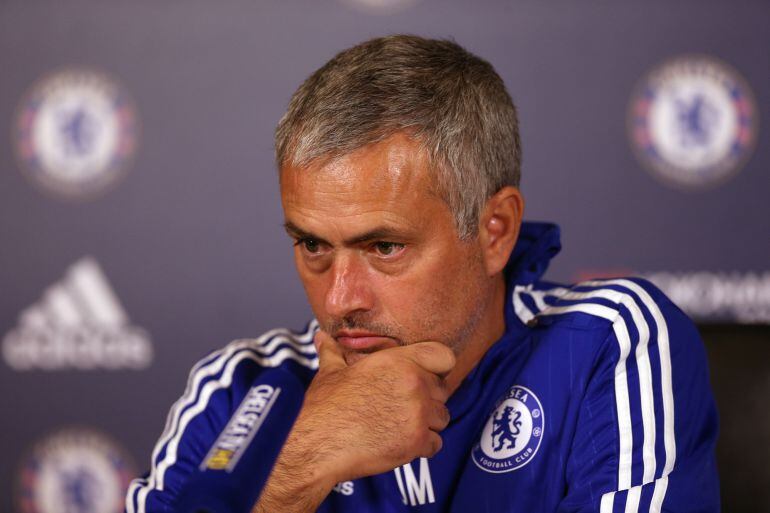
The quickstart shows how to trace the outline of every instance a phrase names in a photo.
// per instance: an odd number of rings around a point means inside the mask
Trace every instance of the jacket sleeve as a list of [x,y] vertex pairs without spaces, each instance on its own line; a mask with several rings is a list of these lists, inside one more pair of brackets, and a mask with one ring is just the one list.
[[567,486],[566,495],[559,508],[560,512],[598,512],[602,513],[635,512],[705,513],[719,511],[719,489],[714,452],[718,427],[718,419],[709,381],[705,351],[696,328],[688,318],[656,288],[644,280],[610,280],[604,284],[617,292],[618,314],[612,321],[610,333],[598,349],[581,405],[571,451],[566,466]]
[[311,339],[316,327],[311,324],[303,335],[296,335],[284,330],[275,330],[258,339],[236,341],[199,362],[191,371],[184,394],[171,408],[164,430],[153,451],[150,470],[143,478],[135,479],[129,487],[126,498],[126,513],[247,513],[253,507],[300,409],[306,388],[317,366],[317,356]]

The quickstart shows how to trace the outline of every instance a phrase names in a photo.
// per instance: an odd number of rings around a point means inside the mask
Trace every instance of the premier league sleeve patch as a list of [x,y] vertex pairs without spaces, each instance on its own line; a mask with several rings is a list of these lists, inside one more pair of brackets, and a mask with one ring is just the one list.
[[231,473],[264,421],[282,390],[264,383],[251,388],[243,400],[240,406],[218,438],[201,464],[199,469],[224,470]]
[[481,469],[491,473],[504,473],[518,469],[528,464],[536,455],[544,434],[544,413],[540,401],[532,391],[522,386],[515,385],[509,391],[495,406],[483,430],[480,440],[475,446],[472,452],[473,461]]

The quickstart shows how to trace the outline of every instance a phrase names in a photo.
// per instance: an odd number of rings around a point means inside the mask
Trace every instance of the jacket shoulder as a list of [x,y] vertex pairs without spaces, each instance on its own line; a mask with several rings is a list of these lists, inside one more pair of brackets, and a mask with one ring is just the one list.
[[[318,326],[317,321],[311,321],[302,332],[295,332],[285,329],[273,329],[256,338],[236,340],[211,353],[196,363],[190,372],[184,392],[169,410],[164,429],[153,451],[148,475],[132,482],[126,497],[126,511],[130,513],[175,510],[179,498],[184,491],[188,492],[203,480],[200,490],[205,490],[218,480],[208,470],[204,472],[197,470],[203,460],[208,460],[212,448],[233,422],[240,422],[238,412],[268,393],[276,398],[275,411],[261,428],[262,439],[250,444],[254,449],[249,451],[279,449],[292,424],[306,388],[318,368],[318,358],[312,340]],[[269,472],[273,459],[264,457],[261,465],[247,464],[248,454],[240,466],[253,474],[260,469]]]
[[318,328],[317,320],[311,320],[302,331],[297,332],[284,328],[272,329],[255,338],[247,338],[234,340],[222,348],[209,354],[198,362],[193,368],[190,374],[190,378],[201,368],[210,366],[214,363],[236,365],[241,362],[246,362],[255,367],[255,372],[270,368],[281,368],[297,375],[304,381],[313,376],[318,367],[318,357],[316,349],[313,343],[313,338]]
[[514,311],[522,322],[529,325],[542,324],[565,326],[581,329],[610,326],[618,322],[623,314],[629,314],[636,319],[643,312],[659,324],[667,318],[687,318],[655,285],[645,279],[634,277],[619,278],[585,281],[569,285],[564,285],[547,282],[538,282],[532,285],[515,287],[513,294]]

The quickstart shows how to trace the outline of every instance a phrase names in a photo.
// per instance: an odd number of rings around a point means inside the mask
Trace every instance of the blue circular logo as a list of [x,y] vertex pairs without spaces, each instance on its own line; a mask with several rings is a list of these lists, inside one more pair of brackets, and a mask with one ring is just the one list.
[[630,102],[628,118],[631,143],[641,163],[657,177],[672,185],[689,189],[698,189],[719,184],[735,174],[748,159],[756,141],[758,118],[753,95],[746,81],[728,65],[712,57],[695,55],[675,58],[652,70],[640,83]]
[[68,428],[54,434],[37,443],[23,464],[20,472],[17,499],[18,510],[22,513],[62,513],[67,512],[90,513],[119,513],[123,511],[126,492],[131,479],[135,474],[133,465],[125,451],[106,436],[90,429]]
[[540,446],[544,433],[544,413],[540,401],[532,391],[525,387],[516,385],[497,403],[484,428],[479,441],[472,451],[472,458],[476,465],[483,470],[493,473],[503,473],[512,471],[527,465],[535,456]]
[[133,104],[125,90],[112,78],[100,72],[86,69],[65,69],[46,76],[36,83],[23,100],[18,112],[15,127],[16,150],[22,169],[35,185],[58,196],[79,199],[100,194],[115,184],[124,174],[137,146],[138,125]]

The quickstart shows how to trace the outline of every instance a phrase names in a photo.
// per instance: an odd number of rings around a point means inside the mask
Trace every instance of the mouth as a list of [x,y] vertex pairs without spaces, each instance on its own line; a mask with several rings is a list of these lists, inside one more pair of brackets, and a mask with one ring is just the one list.
[[340,345],[347,349],[366,353],[385,348],[399,346],[398,342],[393,338],[366,331],[356,330],[342,330],[335,333],[334,337]]

